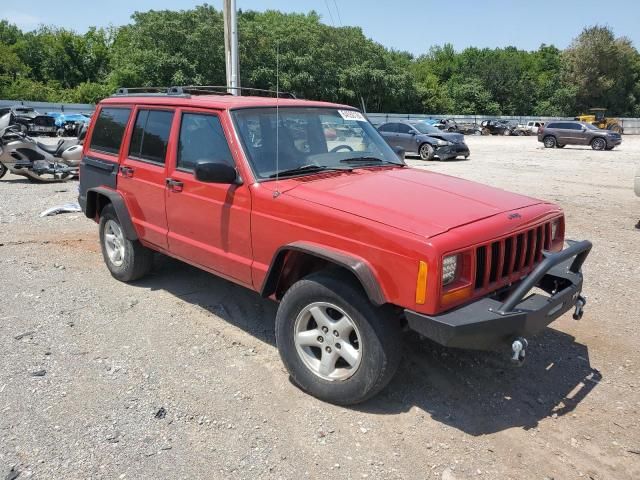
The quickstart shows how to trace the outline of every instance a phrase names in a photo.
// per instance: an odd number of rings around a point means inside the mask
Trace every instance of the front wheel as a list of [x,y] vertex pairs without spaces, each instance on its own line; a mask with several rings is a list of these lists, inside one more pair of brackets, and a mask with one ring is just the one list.
[[8,169],[4,164],[0,163],[0,178],[4,177],[6,174],[8,170]]
[[422,160],[432,160],[434,159],[435,151],[432,145],[428,144],[429,143],[425,143],[420,146],[419,153]]
[[606,140],[602,138],[597,137],[592,140],[591,145],[592,149],[594,150],[601,151],[605,149],[607,147]]
[[153,259],[153,252],[142,245],[139,241],[127,239],[113,206],[109,204],[103,208],[100,218],[99,235],[103,257],[106,264],[113,277],[124,282],[130,282],[141,278],[150,271]]
[[399,321],[389,309],[372,305],[358,284],[352,281],[348,274],[341,275],[337,272],[318,272],[297,282],[286,292],[277,312],[275,329],[277,346],[283,362],[295,384],[308,393],[324,401],[342,405],[356,404],[371,398],[385,387],[394,375],[401,358],[401,334]]

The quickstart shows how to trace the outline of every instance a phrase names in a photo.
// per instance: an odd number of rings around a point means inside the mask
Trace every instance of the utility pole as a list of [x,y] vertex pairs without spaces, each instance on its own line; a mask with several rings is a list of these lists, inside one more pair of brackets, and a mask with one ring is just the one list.
[[223,0],[224,37],[225,47],[225,53],[226,75],[227,85],[230,94],[239,95],[240,91],[236,88],[240,87],[240,81],[238,47],[237,18],[236,5],[236,0]]

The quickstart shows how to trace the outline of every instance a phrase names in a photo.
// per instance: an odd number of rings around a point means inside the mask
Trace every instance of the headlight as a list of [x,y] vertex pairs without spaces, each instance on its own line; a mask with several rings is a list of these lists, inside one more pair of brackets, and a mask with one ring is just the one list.
[[451,143],[445,140],[438,139],[436,142],[437,145],[440,146],[444,146],[451,145]]
[[442,276],[442,281],[443,287],[453,282],[456,278],[458,267],[458,262],[459,254],[447,256],[443,259]]

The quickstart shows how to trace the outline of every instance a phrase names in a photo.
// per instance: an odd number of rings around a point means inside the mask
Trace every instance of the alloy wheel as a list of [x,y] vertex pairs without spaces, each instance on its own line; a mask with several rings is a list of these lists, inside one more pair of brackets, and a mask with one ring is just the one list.
[[361,336],[356,325],[349,315],[339,307],[329,302],[316,302],[307,306],[298,314],[294,326],[294,341],[297,353],[307,368],[316,375],[326,380],[346,380],[355,374],[361,362],[363,345],[361,343]]
[[106,252],[112,264],[117,267],[121,266],[123,264],[125,255],[125,244],[123,232],[119,224],[113,220],[109,219],[105,224],[104,231],[104,240]]

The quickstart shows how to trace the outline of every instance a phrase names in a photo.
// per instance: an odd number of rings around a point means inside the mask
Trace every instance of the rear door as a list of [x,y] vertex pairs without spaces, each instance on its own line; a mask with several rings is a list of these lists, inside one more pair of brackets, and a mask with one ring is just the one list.
[[166,155],[171,146],[170,141],[170,134],[175,113],[173,108],[162,107],[139,106],[134,113],[135,118],[131,134],[123,146],[125,155],[120,167],[120,174],[117,187],[124,197],[134,225],[141,240],[163,249],[167,249],[167,218],[165,208]]
[[379,128],[379,131],[385,139],[390,146],[395,147],[401,147],[398,131],[398,124],[391,122],[392,123],[387,123],[383,125]]
[[415,131],[410,125],[402,123],[397,123],[398,133],[398,143],[405,151],[410,152],[417,152],[417,144],[415,141]]
[[194,172],[196,162],[206,160],[229,164],[235,168],[236,164],[230,149],[225,130],[230,131],[230,125],[225,125],[228,120],[220,111],[183,108],[177,113],[178,126],[176,130],[167,175],[166,207],[168,222],[168,244],[171,254],[202,267],[250,286],[252,254],[250,228],[251,198],[248,185],[206,183],[195,179]]

